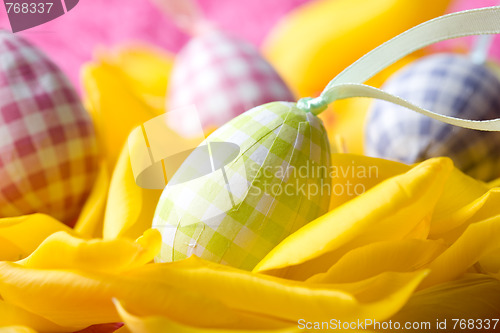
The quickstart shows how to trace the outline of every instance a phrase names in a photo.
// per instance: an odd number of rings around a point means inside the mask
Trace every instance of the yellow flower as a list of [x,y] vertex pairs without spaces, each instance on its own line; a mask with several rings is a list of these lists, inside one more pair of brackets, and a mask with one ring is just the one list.
[[92,116],[102,148],[103,155],[108,162],[108,167],[112,170],[120,152],[131,130],[148,120],[165,112],[164,108],[168,79],[172,65],[172,56],[165,52],[148,46],[130,46],[111,51],[102,51],[97,55],[97,59],[83,67],[82,74],[85,104]]
[[138,237],[147,229],[151,227],[153,216],[157,203],[162,192],[161,190],[143,189],[136,184],[130,161],[130,155],[128,147],[124,146],[114,170],[110,185],[103,225],[102,234],[105,239],[111,239],[119,237],[125,237],[133,239]]
[[[127,150],[123,151],[113,177],[129,179],[109,192],[108,202],[128,195],[129,204],[112,208],[123,221],[105,226],[106,221],[81,223],[90,227],[73,230],[43,214],[0,220],[0,247],[4,262],[0,262],[0,330],[7,332],[72,332],[94,325],[122,322],[126,325],[119,331],[146,332],[254,332],[302,332],[301,325],[328,322],[332,319],[343,321],[372,320],[379,322],[419,322],[461,318],[492,318],[500,312],[500,199],[498,189],[473,179],[458,171],[447,158],[432,159],[413,166],[356,155],[341,154],[333,156],[334,165],[345,168],[351,166],[380,168],[371,178],[360,173],[338,172],[337,183],[348,181],[365,186],[365,193],[339,195],[331,211],[287,238],[251,272],[205,261],[195,257],[172,263],[150,263],[160,250],[161,238],[157,230],[148,230],[134,242],[130,237],[148,224],[139,222],[141,214],[133,211],[132,201],[142,196],[133,186],[131,171],[127,169]],[[101,228],[111,235],[106,239],[90,239],[87,231]],[[99,220],[88,208],[89,217],[81,216],[82,221]],[[359,332],[377,332],[376,326]]]
[[433,210],[443,190],[445,183],[453,168],[451,160],[444,158],[438,158],[424,162],[404,174],[387,179],[370,190],[338,207],[302,228],[282,242],[261,261],[254,271],[263,272],[294,279],[305,279],[316,273],[324,272],[344,255],[353,249],[376,242],[403,239],[426,239]]
[[165,112],[165,102],[168,80],[173,61],[173,56],[164,51],[145,45],[129,45],[110,50],[98,50],[95,60],[83,66],[82,75],[85,103],[92,116],[103,151],[103,162],[100,175],[75,227],[79,234],[86,237],[102,237],[109,239],[120,237],[135,239],[151,226],[152,217],[161,191],[143,189],[137,186],[131,169],[129,152],[126,141],[132,129]]
[[34,214],[25,216],[9,218],[4,218],[0,219],[0,260],[7,261],[14,261],[22,259],[31,254],[47,237],[56,232],[63,231],[70,233],[75,233],[71,228],[47,215],[41,214]]

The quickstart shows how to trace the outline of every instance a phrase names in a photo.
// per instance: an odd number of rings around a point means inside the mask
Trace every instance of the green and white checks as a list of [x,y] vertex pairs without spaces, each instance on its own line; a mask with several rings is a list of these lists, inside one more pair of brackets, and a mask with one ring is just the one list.
[[163,261],[180,260],[192,255],[240,268],[250,270],[273,248],[286,237],[315,218],[327,212],[330,198],[330,152],[326,133],[321,120],[314,115],[298,109],[294,103],[275,102],[254,108],[232,120],[209,136],[185,161],[167,185],[161,197],[154,217],[153,226],[162,233],[163,245],[158,260]]

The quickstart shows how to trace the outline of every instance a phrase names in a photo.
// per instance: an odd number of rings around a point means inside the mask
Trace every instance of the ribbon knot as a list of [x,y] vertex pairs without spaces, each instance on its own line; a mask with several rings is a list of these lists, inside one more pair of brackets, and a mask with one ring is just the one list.
[[297,103],[297,107],[302,110],[306,112],[309,112],[315,115],[317,115],[323,111],[328,107],[329,102],[321,97],[323,96],[318,96],[320,97],[313,98],[309,97],[301,98]]

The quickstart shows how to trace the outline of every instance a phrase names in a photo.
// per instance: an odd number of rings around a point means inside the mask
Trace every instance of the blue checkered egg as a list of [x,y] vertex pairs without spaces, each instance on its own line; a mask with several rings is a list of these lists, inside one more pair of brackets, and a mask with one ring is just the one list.
[[[500,177],[500,133],[470,130],[446,124],[388,102],[375,101],[369,111],[365,131],[365,151],[367,155],[411,163],[438,156],[447,156],[453,159],[456,166],[471,176],[485,181]],[[487,67],[473,63],[467,56],[452,54],[437,54],[425,57],[407,66],[396,73],[385,83],[382,89],[422,107],[444,115],[473,120],[486,120],[500,117],[500,81]]]
[[329,204],[331,186],[330,153],[326,132],[321,120],[311,113],[307,113],[297,108],[295,103],[275,102],[254,108],[233,119],[214,132],[191,153],[165,187],[158,204],[152,225],[161,232],[163,244],[158,260],[170,262],[194,255],[212,261],[250,270],[283,239],[309,222],[327,212]]
[[[256,106],[275,101],[295,101],[294,96],[274,69],[262,56],[255,46],[243,40],[225,32],[214,29],[191,39],[176,57],[172,71],[167,94],[167,111],[193,105],[197,108],[202,127],[212,129],[217,128],[238,115]],[[173,115],[179,129],[189,126],[190,119],[180,114]]]

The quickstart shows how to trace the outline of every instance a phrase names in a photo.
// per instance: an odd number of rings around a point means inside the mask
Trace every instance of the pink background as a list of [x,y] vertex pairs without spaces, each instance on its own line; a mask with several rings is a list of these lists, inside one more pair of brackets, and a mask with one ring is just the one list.
[[[72,81],[78,85],[79,68],[83,62],[90,60],[94,49],[97,45],[110,46],[121,42],[134,41],[144,41],[149,42],[173,52],[178,51],[187,40],[187,36],[181,32],[148,0],[80,0],[79,4],[72,10],[63,16],[40,26],[18,33],[40,46],[67,73]],[[197,0],[206,16],[221,27],[232,31],[242,37],[258,45],[262,42],[267,33],[282,16],[293,8],[311,0]],[[0,3],[0,28],[10,29],[4,5]]]
[[[181,32],[148,0],[80,0],[79,4],[71,11],[65,15],[45,24],[19,33],[39,46],[64,70],[75,84],[79,86],[79,69],[82,63],[91,59],[92,53],[96,46],[110,46],[129,41],[145,41],[174,52],[178,51],[189,38]],[[261,43],[267,34],[282,16],[293,8],[312,0],[197,0],[206,16],[221,27],[233,32],[257,45]],[[500,0],[456,0],[450,11],[500,4]],[[0,3],[0,28],[10,29],[8,23],[4,6]],[[443,43],[438,46],[440,50],[468,44],[464,40]],[[500,38],[496,38],[490,54],[495,58],[500,60]]]

